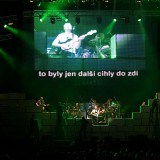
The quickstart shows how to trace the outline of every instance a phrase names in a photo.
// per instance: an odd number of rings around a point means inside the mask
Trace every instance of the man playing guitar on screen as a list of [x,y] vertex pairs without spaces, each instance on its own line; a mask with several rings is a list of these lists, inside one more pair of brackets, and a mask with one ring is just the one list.
[[61,53],[64,58],[76,58],[76,52],[78,48],[79,48],[81,44],[81,40],[82,40],[87,36],[97,32],[96,30],[91,31],[86,34],[79,37],[76,34],[72,33],[72,31],[73,29],[71,24],[69,23],[65,23],[64,26],[64,32],[59,34],[52,43],[53,48],[54,47],[57,47],[61,50],[57,50],[60,52],[58,53]]

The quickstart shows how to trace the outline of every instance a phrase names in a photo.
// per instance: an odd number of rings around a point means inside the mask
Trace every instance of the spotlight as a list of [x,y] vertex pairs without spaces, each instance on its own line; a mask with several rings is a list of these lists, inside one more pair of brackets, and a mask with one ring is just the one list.
[[69,20],[69,16],[67,14],[65,17],[65,22],[68,22]]
[[50,17],[50,22],[53,24],[55,24],[55,18],[54,17]]
[[129,17],[127,16],[123,16],[125,17],[121,17],[121,18],[125,23],[129,23]]
[[37,5],[37,7],[40,7],[41,6],[41,2],[38,2]]
[[77,24],[80,24],[80,17],[76,17],[76,19],[75,20]]
[[7,26],[8,25],[4,24],[4,28],[7,28]]
[[70,20],[67,18],[65,18],[65,22],[68,22]]
[[137,0],[137,3],[141,3],[143,1],[141,0]]
[[43,15],[39,15],[39,21],[42,22],[43,21],[42,16]]
[[115,22],[118,20],[115,18],[112,20]]

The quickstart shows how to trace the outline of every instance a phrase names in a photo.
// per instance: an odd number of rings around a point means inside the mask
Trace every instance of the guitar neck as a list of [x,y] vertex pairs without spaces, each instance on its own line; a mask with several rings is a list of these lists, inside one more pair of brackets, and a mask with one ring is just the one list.
[[80,39],[83,37],[84,38],[89,35],[87,34],[85,34],[78,37],[78,39]]
[[79,39],[83,38],[83,40],[86,36],[91,35],[95,33],[97,33],[97,31],[96,30],[92,30],[87,33],[83,35],[78,38]]
[[[82,35],[78,37],[78,39],[75,40],[74,39],[70,39],[62,43],[68,46],[68,48],[66,48],[65,50],[71,49],[70,48],[74,48],[74,43],[75,43],[81,40],[83,40],[86,36],[88,36],[88,35],[92,35],[93,33],[96,33],[96,31],[90,31],[90,32],[88,32],[87,34]],[[72,46],[71,46],[72,45]],[[63,50],[64,50],[64,49]]]

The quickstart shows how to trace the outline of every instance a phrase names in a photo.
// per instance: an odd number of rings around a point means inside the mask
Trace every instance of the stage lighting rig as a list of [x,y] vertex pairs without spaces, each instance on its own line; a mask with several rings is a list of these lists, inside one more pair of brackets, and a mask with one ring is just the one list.
[[53,17],[50,17],[50,20],[51,24],[55,24],[55,17],[51,16]]

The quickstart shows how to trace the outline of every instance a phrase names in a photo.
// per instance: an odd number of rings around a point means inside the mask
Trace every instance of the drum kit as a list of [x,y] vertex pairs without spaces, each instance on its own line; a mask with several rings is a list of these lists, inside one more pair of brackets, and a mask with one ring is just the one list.
[[82,54],[82,58],[110,58],[110,37],[105,38],[104,34],[102,33],[98,33],[95,37],[88,42],[89,47],[90,45],[90,50],[86,49],[84,49]]
[[119,115],[119,105],[117,104],[111,104],[111,105],[107,107],[106,111],[108,114],[109,118],[117,118]]
[[[111,118],[117,118],[118,117],[119,109],[119,104],[113,104],[109,106],[104,104],[100,104],[98,105],[99,107],[98,106],[99,115],[105,114],[109,114],[107,115]],[[91,109],[91,112],[90,110],[89,115],[93,115],[91,114],[92,112],[94,109],[94,106],[92,111]]]

